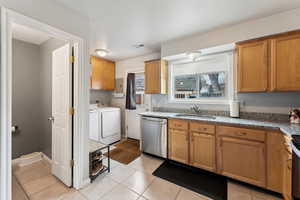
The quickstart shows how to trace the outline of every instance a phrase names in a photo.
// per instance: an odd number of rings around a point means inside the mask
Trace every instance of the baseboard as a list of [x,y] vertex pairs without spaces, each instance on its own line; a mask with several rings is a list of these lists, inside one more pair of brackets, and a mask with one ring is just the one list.
[[12,160],[12,166],[16,166],[17,165],[21,167],[32,164],[39,161],[44,160],[51,166],[52,164],[52,160],[46,155],[42,152],[35,152],[30,154],[24,155],[16,159]]
[[13,167],[15,165],[19,165],[21,167],[32,164],[33,163],[37,162],[42,160],[42,156],[41,152],[35,152],[30,154],[24,155],[22,155],[22,156],[18,158],[13,160],[12,163]]
[[86,186],[91,183],[91,182],[90,178],[86,178],[88,179],[85,179],[82,183],[80,188],[84,188]]
[[47,155],[42,152],[41,151],[42,159],[47,162],[48,165],[49,163],[49,166],[52,166],[52,161]]

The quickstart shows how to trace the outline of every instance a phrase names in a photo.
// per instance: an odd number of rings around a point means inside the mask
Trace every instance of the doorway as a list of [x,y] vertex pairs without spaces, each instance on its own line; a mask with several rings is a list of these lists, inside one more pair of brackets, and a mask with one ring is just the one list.
[[[73,146],[72,135],[72,122],[73,118],[69,110],[72,106],[73,99],[72,86],[72,72],[73,64],[70,58],[72,52],[70,44],[66,41],[54,37],[46,33],[18,24],[13,23],[12,28],[12,121],[13,126],[12,137],[12,173],[13,181],[12,185],[13,195],[13,200],[21,198],[14,194],[21,194],[23,190],[29,199],[42,198],[49,198],[49,190],[54,190],[50,195],[59,196],[63,192],[68,192],[67,187],[72,187],[72,166],[69,164],[72,159]],[[23,189],[16,193],[17,188]]]
[[[1,7],[1,61],[0,104],[1,108],[0,117],[1,118],[0,125],[1,132],[0,139],[0,160],[1,164],[0,175],[0,199],[4,199],[11,200],[11,186],[12,178],[11,174],[12,168],[12,133],[13,129],[12,125],[12,37],[12,27],[14,23],[29,27],[48,34],[55,38],[59,38],[67,42],[74,47],[74,72],[73,70],[74,78],[72,91],[74,97],[73,108],[68,110],[68,114],[73,113],[73,121],[72,125],[73,131],[73,160],[63,161],[69,166],[73,165],[73,187],[76,189],[80,189],[89,182],[88,173],[88,162],[83,162],[88,159],[86,156],[88,151],[85,147],[87,142],[87,137],[85,133],[88,128],[88,87],[89,69],[85,66],[88,62],[86,55],[87,51],[85,47],[86,42],[81,38],[57,29],[45,24],[5,8]],[[61,152],[61,155],[65,156],[66,152]],[[72,57],[68,57],[68,61],[70,61]]]

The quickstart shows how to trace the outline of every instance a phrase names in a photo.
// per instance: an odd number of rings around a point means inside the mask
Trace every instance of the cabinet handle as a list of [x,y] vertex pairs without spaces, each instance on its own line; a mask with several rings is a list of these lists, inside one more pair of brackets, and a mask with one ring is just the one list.
[[248,134],[244,132],[237,132],[236,135],[240,136],[244,136]]

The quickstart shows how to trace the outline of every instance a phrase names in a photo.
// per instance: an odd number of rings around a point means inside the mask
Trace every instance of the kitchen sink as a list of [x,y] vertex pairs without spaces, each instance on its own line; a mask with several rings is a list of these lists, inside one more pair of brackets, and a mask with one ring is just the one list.
[[196,114],[178,114],[174,116],[179,117],[190,117],[203,118],[216,119],[216,117],[215,116],[207,115],[202,115],[198,114],[200,115]]

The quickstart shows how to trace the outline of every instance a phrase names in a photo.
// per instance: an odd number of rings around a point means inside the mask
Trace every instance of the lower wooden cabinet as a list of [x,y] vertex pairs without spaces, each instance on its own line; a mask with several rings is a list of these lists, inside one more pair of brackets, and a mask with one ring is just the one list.
[[264,187],[266,184],[265,146],[265,144],[260,142],[246,140],[242,139],[226,137],[218,137],[218,152],[217,156],[218,160],[218,172],[223,175],[246,182],[255,185]]
[[188,132],[183,130],[181,130],[169,129],[168,138],[169,146],[168,144],[169,148],[168,154],[170,159],[183,163],[188,164],[189,160],[189,139]]
[[292,194],[292,151],[289,145],[290,144],[284,143],[282,152],[282,156],[283,174],[283,178],[282,193],[284,197],[285,200],[291,200],[293,199]]
[[199,168],[213,172],[238,180],[284,194],[285,199],[291,199],[291,183],[292,171],[291,151],[289,148],[289,141],[284,142],[286,136],[279,132],[268,132],[261,130],[246,128],[242,128],[227,126],[217,126],[194,121],[176,120],[169,120],[168,145],[168,158],[173,160]]
[[283,177],[283,173],[282,156],[283,135],[279,132],[268,132],[267,135],[267,178],[268,176],[267,183],[267,189],[280,193],[282,193],[282,189],[283,183],[282,184]]
[[215,158],[216,160],[215,153],[215,136],[213,135],[208,134],[204,133],[191,132],[190,155],[190,164],[193,166],[197,167],[211,171],[216,171],[216,163]]

